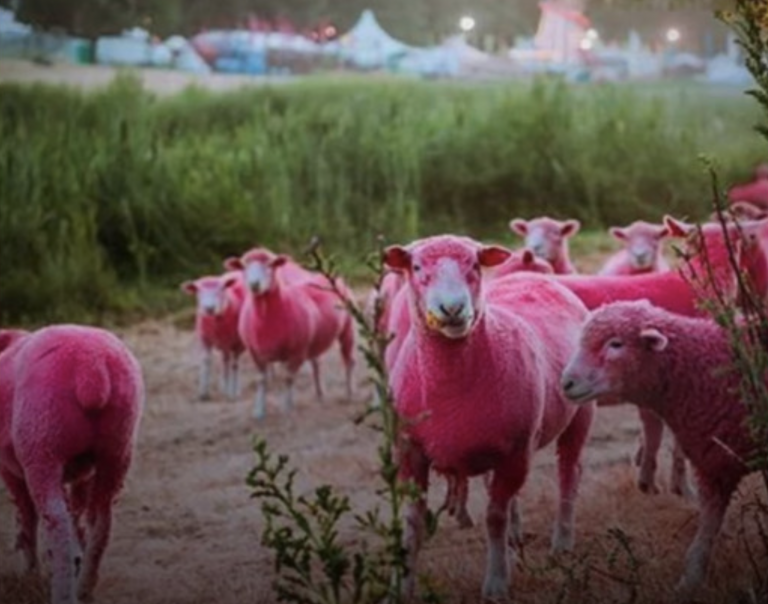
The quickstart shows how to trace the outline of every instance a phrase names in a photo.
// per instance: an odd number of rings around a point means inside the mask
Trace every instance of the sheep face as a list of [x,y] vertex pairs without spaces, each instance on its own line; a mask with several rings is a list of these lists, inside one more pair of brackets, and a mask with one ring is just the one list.
[[481,312],[480,298],[481,292],[481,271],[483,267],[498,266],[510,256],[509,250],[494,246],[483,246],[473,240],[451,236],[438,236],[417,241],[407,247],[391,246],[384,252],[384,261],[388,268],[403,273],[409,289],[416,322],[430,331],[438,333],[450,339],[467,337]]
[[644,311],[651,307],[647,301],[611,303],[592,313],[582,329],[579,345],[563,372],[561,379],[561,387],[566,397],[577,403],[587,402],[599,397],[617,397],[632,400],[630,389],[634,378],[661,362],[659,354],[667,348],[668,339],[660,330],[650,325]]
[[230,258],[225,263],[225,267],[231,270],[242,270],[245,286],[255,295],[263,295],[272,290],[276,282],[275,275],[278,268],[287,262],[287,257],[283,255],[276,255],[266,250],[256,249],[248,252],[240,258]]
[[635,270],[651,270],[659,253],[663,239],[669,235],[669,229],[663,225],[657,225],[641,221],[637,221],[625,228],[612,227],[608,230],[612,236],[624,244],[630,264]]
[[226,290],[236,284],[237,278],[233,276],[219,277],[210,276],[200,278],[194,281],[189,281],[182,283],[181,288],[187,293],[195,295],[197,299],[197,307],[200,314],[211,316],[220,316],[226,308],[227,302]]
[[524,237],[526,247],[533,251],[536,256],[552,263],[558,260],[562,255],[562,251],[566,240],[576,234],[580,227],[580,222],[576,220],[559,221],[546,217],[542,217],[528,221],[521,219],[515,219],[510,222],[510,231]]

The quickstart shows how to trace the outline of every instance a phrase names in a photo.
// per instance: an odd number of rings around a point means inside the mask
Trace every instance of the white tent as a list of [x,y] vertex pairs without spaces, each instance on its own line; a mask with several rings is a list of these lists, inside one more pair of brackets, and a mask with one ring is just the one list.
[[372,11],[367,9],[363,12],[355,25],[339,39],[341,55],[360,67],[367,68],[373,68],[386,66],[390,60],[398,58],[414,48],[390,36],[379,24]]

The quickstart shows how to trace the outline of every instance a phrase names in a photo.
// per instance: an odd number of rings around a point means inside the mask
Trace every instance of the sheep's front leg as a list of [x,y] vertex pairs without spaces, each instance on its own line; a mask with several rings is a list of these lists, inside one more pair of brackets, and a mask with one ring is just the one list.
[[240,394],[239,381],[239,356],[236,354],[232,354],[230,358],[230,373],[229,396],[230,400],[237,400]]
[[266,400],[267,378],[268,365],[255,361],[258,375],[257,376],[257,388],[255,398],[253,415],[255,419],[260,420],[265,417],[266,407]]
[[689,599],[705,578],[706,573],[714,541],[718,534],[732,493],[735,488],[724,487],[722,484],[712,485],[701,479],[699,485],[700,513],[698,528],[694,538],[686,553],[684,574],[676,586],[676,593],[683,599]]
[[639,414],[642,425],[642,444],[637,452],[635,462],[639,466],[638,481],[638,487],[642,492],[654,494],[659,492],[655,480],[658,453],[661,446],[664,426],[663,422],[657,414],[647,409],[639,408]]
[[212,368],[213,357],[211,348],[203,348],[199,372],[199,385],[198,392],[199,400],[204,401],[210,400],[210,383]]
[[670,483],[671,485],[671,490],[674,494],[682,496],[686,500],[691,501],[696,498],[695,494],[689,482],[687,472],[687,460],[676,438],[674,440],[672,455],[672,467]]
[[423,542],[426,530],[426,523],[428,480],[430,463],[420,446],[406,439],[402,439],[398,444],[399,468],[399,481],[404,482],[412,481],[416,486],[419,492],[415,500],[409,501],[405,509],[405,533],[404,538],[407,555],[406,561],[407,569],[402,585],[399,586],[406,601],[412,600],[415,593],[417,578],[417,560],[419,551]]
[[312,358],[310,362],[312,369],[313,377],[315,388],[316,394],[318,401],[322,401],[324,396],[321,378],[320,374],[319,361],[317,358]]
[[486,517],[486,525],[488,542],[487,549],[487,563],[482,592],[483,598],[497,602],[508,602],[511,572],[516,560],[516,549],[511,549],[511,560],[508,555],[510,506],[515,496],[525,482],[529,466],[529,455],[525,452],[519,452],[502,467],[494,472],[489,490],[490,497]]

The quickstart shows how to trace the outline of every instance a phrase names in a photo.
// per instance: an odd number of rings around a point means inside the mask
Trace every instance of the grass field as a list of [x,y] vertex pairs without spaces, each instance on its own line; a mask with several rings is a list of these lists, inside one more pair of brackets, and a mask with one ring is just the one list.
[[[586,231],[640,219],[659,220],[666,211],[680,217],[699,218],[709,213],[709,183],[698,155],[715,157],[724,184],[750,177],[754,163],[764,158],[765,144],[751,129],[760,117],[749,98],[733,90],[726,92],[695,84],[572,87],[556,80],[468,85],[374,78],[315,78],[279,86],[261,85],[237,88],[221,76],[208,88],[195,77],[181,94],[166,95],[157,72],[123,74],[110,84],[81,88],[31,84],[29,74],[19,83],[0,83],[0,270],[4,277],[0,306],[0,322],[35,322],[74,317],[96,319],[173,307],[175,296],[166,295],[181,278],[220,269],[221,259],[258,243],[298,253],[312,235],[319,235],[351,276],[358,274],[362,258],[374,248],[377,234],[400,243],[428,233],[454,231],[513,244],[506,226],[511,217],[545,214],[582,219]],[[30,68],[52,80],[45,68]]]

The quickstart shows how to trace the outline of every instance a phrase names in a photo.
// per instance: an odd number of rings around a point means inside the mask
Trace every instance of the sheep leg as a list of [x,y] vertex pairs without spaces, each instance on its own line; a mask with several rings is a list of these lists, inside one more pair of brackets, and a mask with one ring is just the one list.
[[293,408],[294,404],[293,397],[293,387],[295,379],[295,376],[301,366],[301,363],[291,363],[286,365],[286,370],[284,396],[283,406],[285,412],[290,412]]
[[522,535],[522,516],[520,512],[518,498],[516,496],[511,499],[509,509],[509,519],[508,542],[509,546],[514,550],[519,549],[523,542]]
[[70,511],[72,516],[81,555],[86,546],[86,532],[82,520],[83,514],[87,509],[90,496],[90,488],[92,484],[92,480],[88,478],[76,482],[71,485],[69,497]]
[[410,601],[414,597],[417,578],[417,564],[418,554],[424,538],[426,528],[427,496],[430,464],[428,459],[421,448],[412,442],[401,441],[398,448],[399,466],[399,481],[404,482],[413,481],[420,492],[417,498],[408,502],[405,509],[405,528],[404,543],[407,551],[406,562],[408,570],[401,588],[405,601]]
[[346,314],[344,326],[339,338],[341,355],[345,368],[345,381],[347,401],[351,402],[353,397],[352,384],[352,374],[354,366],[354,342],[355,338],[354,327],[351,317]]
[[636,455],[636,462],[639,466],[638,486],[641,492],[655,494],[659,492],[655,479],[658,452],[661,446],[664,424],[660,417],[648,409],[639,408],[639,415],[642,425],[642,444]]
[[676,587],[676,593],[682,599],[690,599],[696,589],[704,580],[714,541],[721,527],[730,498],[735,486],[719,484],[709,484],[701,479],[699,483],[700,509],[700,517],[697,531],[693,540],[686,553],[684,573]]
[[16,548],[24,554],[26,572],[33,572],[37,570],[37,532],[38,516],[33,502],[24,480],[4,468],[0,474],[16,506],[19,529],[16,544]]
[[46,537],[51,574],[51,601],[57,604],[77,604],[75,589],[76,555],[76,537],[63,486],[63,468],[57,468],[42,464],[26,464],[29,491],[36,508],[40,510]]
[[595,411],[594,403],[579,408],[566,429],[559,437],[557,441],[557,456],[559,484],[559,503],[557,517],[552,539],[551,552],[556,553],[562,551],[572,551],[574,544],[574,524],[575,506],[581,474],[581,455],[585,444],[588,438]]
[[98,573],[103,556],[109,541],[112,523],[112,509],[114,501],[121,489],[130,464],[130,457],[118,458],[111,457],[107,458],[102,457],[96,469],[96,473],[92,480],[91,492],[89,497],[87,511],[88,537],[82,570],[79,577],[77,594],[81,600],[88,601],[92,599],[93,592],[98,580]]
[[312,358],[310,362],[312,369],[314,383],[317,397],[319,401],[323,401],[323,390],[320,376],[319,361],[317,358]]
[[265,417],[266,405],[266,398],[267,376],[268,366],[255,361],[258,375],[257,376],[257,388],[255,397],[253,414],[255,419],[260,420]]
[[231,364],[230,369],[230,400],[237,400],[240,394],[239,377],[239,355],[232,354],[230,361]]
[[450,516],[456,517],[458,524],[461,528],[468,528],[473,526],[473,521],[467,510],[468,490],[469,479],[465,476],[450,475],[446,477],[448,487],[446,495],[445,506]]
[[200,364],[199,383],[199,400],[204,401],[210,400],[210,380],[212,368],[212,352],[210,348],[204,348]]
[[680,496],[689,501],[695,499],[695,495],[689,482],[686,469],[686,458],[676,438],[674,438],[672,457],[672,467],[670,483],[671,485],[671,491],[675,494]]
[[222,390],[227,398],[230,398],[230,358],[228,353],[222,353],[222,377],[220,385]]
[[494,472],[489,491],[490,496],[486,517],[486,525],[488,541],[486,572],[481,593],[485,599],[501,602],[509,602],[510,577],[516,558],[516,549],[509,550],[508,538],[510,510],[512,501],[524,483],[527,476],[529,465],[529,457],[524,450],[509,460],[508,464]]

